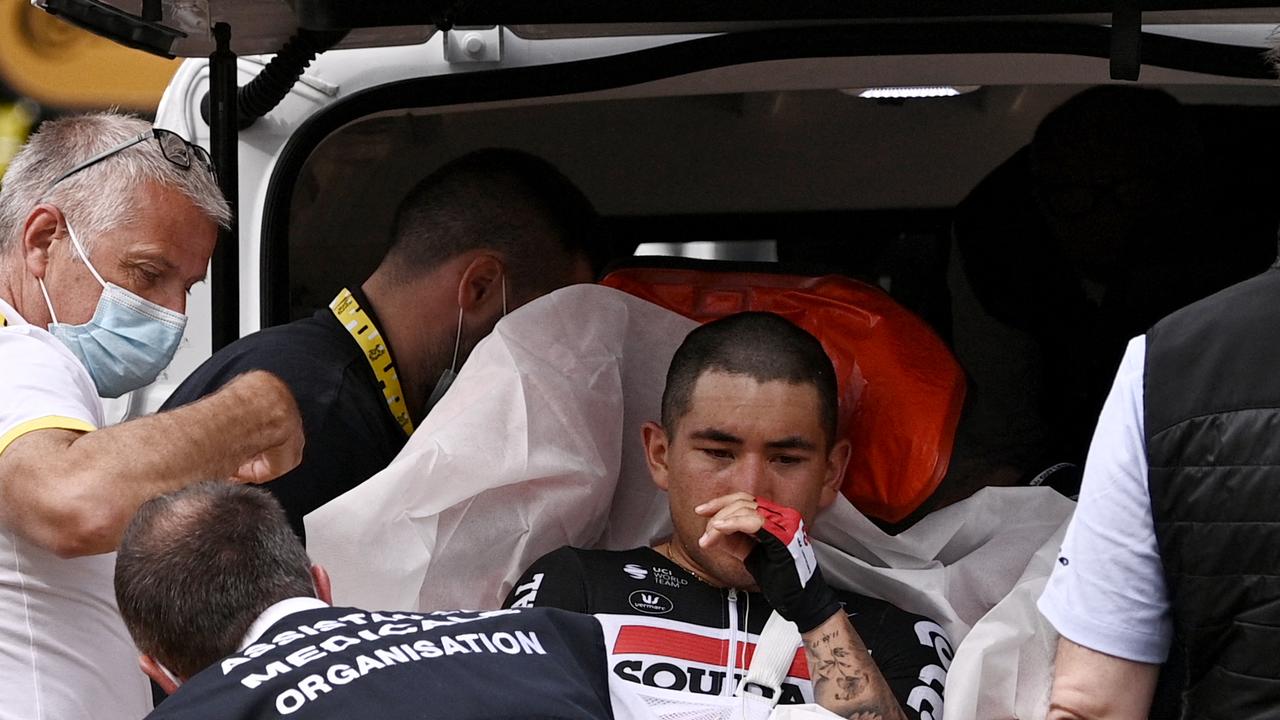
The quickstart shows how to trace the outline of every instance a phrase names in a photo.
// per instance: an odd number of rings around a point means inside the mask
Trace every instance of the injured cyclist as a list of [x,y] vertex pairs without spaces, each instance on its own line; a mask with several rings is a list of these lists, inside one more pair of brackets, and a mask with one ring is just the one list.
[[[947,662],[935,649],[938,625],[879,600],[827,586],[804,531],[819,511],[835,501],[850,453],[849,441],[837,438],[837,381],[832,363],[815,337],[780,317],[766,313],[741,313],[695,328],[676,351],[667,375],[659,423],[647,423],[641,431],[652,481],[667,493],[675,534],[659,545],[617,552],[563,547],[536,561],[514,586],[505,604],[511,607],[554,607],[595,614],[604,627],[612,674],[640,685],[712,695],[732,695],[747,667],[764,624],[773,610],[796,625],[803,640],[781,689],[780,703],[816,702],[840,715],[864,718],[918,718],[921,702],[910,702],[917,695],[941,696]],[[941,717],[941,706],[929,708],[934,718]]]

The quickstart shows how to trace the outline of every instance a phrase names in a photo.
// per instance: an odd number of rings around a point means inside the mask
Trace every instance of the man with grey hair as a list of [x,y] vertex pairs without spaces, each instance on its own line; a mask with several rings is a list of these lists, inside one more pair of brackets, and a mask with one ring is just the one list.
[[99,113],[45,123],[14,158],[0,187],[0,689],[0,718],[137,718],[150,706],[146,680],[132,668],[132,648],[111,596],[112,553],[132,513],[148,498],[209,477],[263,483],[296,466],[301,450],[300,419],[292,396],[280,381],[267,373],[246,374],[207,399],[183,409],[105,428],[100,396],[115,397],[150,383],[168,364],[183,334],[187,290],[204,277],[219,226],[229,218],[205,153],[178,136],[131,117]]

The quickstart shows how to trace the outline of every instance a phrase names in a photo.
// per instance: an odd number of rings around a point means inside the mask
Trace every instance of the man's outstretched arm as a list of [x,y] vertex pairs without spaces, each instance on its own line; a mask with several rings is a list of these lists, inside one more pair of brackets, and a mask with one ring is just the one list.
[[1145,720],[1148,716],[1159,672],[1159,665],[1131,661],[1098,652],[1061,637],[1058,643],[1053,681],[1047,720]]
[[0,523],[32,542],[65,558],[114,551],[125,526],[143,501],[201,480],[224,478],[253,483],[267,482],[298,465],[303,441],[301,421],[291,392],[277,377],[260,371],[239,376],[220,391],[186,407],[86,433],[57,429],[36,430],[14,440],[0,455]]

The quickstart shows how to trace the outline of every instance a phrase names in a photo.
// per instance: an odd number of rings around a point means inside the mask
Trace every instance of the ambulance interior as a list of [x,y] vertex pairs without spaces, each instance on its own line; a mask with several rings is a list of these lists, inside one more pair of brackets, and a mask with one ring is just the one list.
[[[1060,256],[1018,251],[1056,243],[1042,224],[1026,221],[1038,211],[1021,158],[1045,115],[1090,85],[1045,83],[964,87],[950,97],[868,99],[860,86],[494,104],[479,108],[405,107],[379,110],[316,139],[292,186],[278,186],[264,221],[264,257],[276,267],[263,291],[264,315],[279,323],[313,313],[342,285],[358,283],[377,263],[400,190],[467,150],[495,146],[520,148],[550,160],[587,194],[603,218],[601,266],[670,265],[804,276],[841,275],[880,289],[961,358],[971,401],[977,378],[1045,392],[1034,365],[1005,362],[1005,354],[1027,353],[1040,363],[1061,345],[1035,345],[1042,330],[1087,349],[1102,340],[1083,326],[1008,330],[1008,312],[1025,322],[1052,322],[1052,315],[1019,314],[1028,288],[1058,289]],[[909,608],[941,618],[956,644],[946,695],[948,717],[1040,716],[1055,637],[1033,608],[1051,566],[1080,480],[1076,451],[1093,429],[1087,420],[1071,426],[1076,445],[1042,442],[1063,423],[1042,426],[1036,453],[1003,455],[1001,432],[1025,430],[1015,417],[997,417],[985,438],[966,437],[970,403],[938,461],[947,474],[931,497],[897,518],[868,518],[851,504],[837,509],[815,535],[830,546],[821,562],[841,566],[832,575]],[[1259,84],[1172,82],[1157,86],[1183,104],[1203,144],[1195,202],[1197,238],[1161,241],[1168,219],[1118,264],[1144,267],[1183,263],[1168,281],[1221,262],[1221,284],[1259,272],[1274,262],[1280,207],[1273,199],[1270,171],[1280,153],[1280,88]],[[342,544],[395,545],[392,535],[341,530],[309,550],[351,570],[350,585],[379,588],[379,571],[411,586],[402,601],[420,606],[504,595],[508,585],[469,595],[433,594],[429,588],[449,566],[447,534],[480,508],[524,498],[508,478],[458,491],[457,503],[404,510],[409,484],[431,485],[437,457],[413,452],[413,442],[391,468],[308,519],[308,529],[359,506],[363,524],[416,514],[432,524],[403,527],[407,538],[432,537],[423,564],[349,556]],[[648,542],[661,527],[662,503],[616,477],[605,491],[637,503],[635,528],[610,532],[618,507],[581,526],[551,513],[531,520],[559,526],[557,540],[596,544]],[[1067,199],[1091,207],[1117,200],[1114,179],[1102,172]],[[688,326],[663,320],[643,340],[669,354],[676,342],[658,335]],[[437,413],[476,418],[451,389]],[[723,267],[649,258],[654,255],[716,259]],[[1135,295],[1163,297],[1144,270]],[[660,395],[661,377],[648,372],[638,391]],[[470,543],[488,542],[509,563],[509,548],[479,532]],[[983,263],[961,259],[956,248],[966,241]],[[996,403],[985,413],[1017,412],[1018,403]],[[987,486],[1012,486],[1006,494],[979,491]],[[1188,242],[1204,252],[1173,252]],[[969,338],[975,311],[982,331]],[[648,418],[626,418],[622,431]],[[983,245],[986,230],[1001,242]],[[993,281],[1000,291],[973,287]]]
[[[1115,141],[1072,138],[1068,150],[1089,156],[1037,196],[1027,158],[1035,131],[1047,113],[1091,86],[1074,84],[968,86],[952,96],[869,100],[858,87],[558,101],[441,109],[406,107],[376,112],[315,140],[293,183],[274,184],[264,223],[264,319],[276,324],[311,314],[344,285],[361,282],[381,256],[399,193],[442,163],[473,148],[516,147],[550,160],[586,193],[604,220],[595,261],[598,271],[661,254],[767,263],[756,269],[805,275],[839,274],[878,286],[932,329],[957,354],[970,382],[970,401],[993,385],[1006,395],[1025,385],[1037,397],[1023,401],[1000,396],[976,410],[983,437],[961,440],[967,482],[938,503],[952,502],[984,484],[1021,484],[1056,462],[1081,463],[1096,412],[1125,341],[1168,312],[1267,267],[1275,258],[1280,207],[1272,201],[1270,172],[1279,153],[1280,89],[1265,84],[1116,85],[1120,94],[1099,104],[1133,103],[1125,87],[1172,95],[1187,128],[1110,128],[1110,124],[1141,122],[1141,114],[1108,109],[1077,134],[1113,134]],[[1073,232],[1126,248],[1110,251],[1110,279],[1076,279],[1062,235]],[[1073,361],[1095,364],[1087,387],[1054,388]],[[1028,435],[1028,446],[986,463],[1006,433]],[[1054,234],[1045,218],[1047,202],[1060,205],[1075,224]],[[1105,304],[1096,286],[1109,282],[1128,286]],[[1053,415],[1034,429],[1010,416],[1021,413]],[[1079,473],[1056,483],[1073,496]],[[1094,298],[1069,297],[1082,282]],[[1074,405],[1058,396],[1072,393],[1090,398]],[[1007,359],[1020,353],[1034,356],[1029,365]],[[1039,364],[1051,366],[1046,377],[1033,377]],[[1066,305],[1084,302],[1099,306],[1082,311]]]
[[[494,146],[516,147],[549,159],[585,191],[604,219],[611,260],[639,252],[795,263],[847,274],[881,285],[896,299],[926,319],[944,339],[950,337],[945,273],[955,210],[980,181],[1030,141],[1041,119],[1052,109],[1090,86],[1045,84],[969,87],[961,95],[890,100],[859,97],[865,88],[729,93],[545,104],[463,111],[405,108],[363,118],[320,140],[291,188],[281,188],[278,214],[287,213],[287,250],[267,249],[269,255],[287,258],[287,273],[277,273],[265,291],[276,321],[298,318],[327,303],[331,288],[366,277],[381,253],[399,191],[446,161],[471,149]],[[1228,189],[1234,215],[1248,214],[1249,240],[1220,250],[1249,254],[1255,267],[1264,267],[1275,254],[1271,236],[1280,210],[1269,202],[1268,173],[1280,148],[1272,129],[1280,111],[1280,88],[1251,85],[1167,85],[1163,88],[1189,107],[1212,162],[1210,185]]]

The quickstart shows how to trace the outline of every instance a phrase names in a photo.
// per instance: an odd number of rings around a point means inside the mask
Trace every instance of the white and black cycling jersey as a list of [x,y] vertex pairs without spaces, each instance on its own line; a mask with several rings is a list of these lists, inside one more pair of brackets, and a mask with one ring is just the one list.
[[[594,614],[603,627],[612,676],[645,686],[716,696],[732,695],[749,665],[759,635],[772,611],[762,594],[710,586],[650,547],[621,551],[584,550],[564,546],[535,562],[513,587],[504,604],[509,607],[552,607]],[[941,718],[943,688],[952,653],[949,640],[939,624],[878,599],[835,589],[841,604],[909,718]],[[814,702],[804,649],[800,645],[782,688],[781,704]]]

